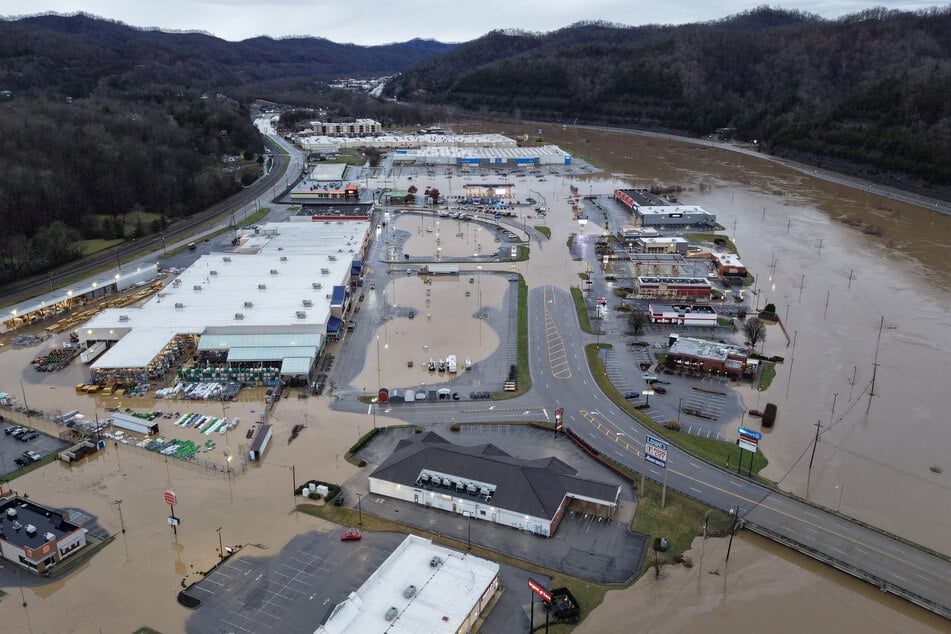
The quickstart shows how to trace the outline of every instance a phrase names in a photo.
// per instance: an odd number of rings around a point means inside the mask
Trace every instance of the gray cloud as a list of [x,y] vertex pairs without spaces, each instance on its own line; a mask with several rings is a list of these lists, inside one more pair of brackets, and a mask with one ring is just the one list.
[[[114,0],[40,0],[27,5],[9,0],[0,0],[0,13],[7,16],[23,15],[25,6],[32,13],[54,12],[65,13],[83,12],[123,22],[133,26],[205,31],[227,40],[239,40],[260,35],[279,37],[302,35],[360,44],[376,44],[408,40],[417,37],[456,43],[474,39],[493,29],[514,29],[543,32],[559,29],[582,20],[599,20],[629,25],[682,23],[717,19],[762,5],[762,0],[713,3],[697,0],[680,0],[671,4],[624,0],[483,0],[479,2],[435,0],[342,0],[304,2],[300,0],[174,0],[134,2]],[[863,10],[877,5],[850,0],[796,0],[777,5],[833,18]],[[888,8],[914,10],[930,7],[933,3],[904,0],[887,1]]]

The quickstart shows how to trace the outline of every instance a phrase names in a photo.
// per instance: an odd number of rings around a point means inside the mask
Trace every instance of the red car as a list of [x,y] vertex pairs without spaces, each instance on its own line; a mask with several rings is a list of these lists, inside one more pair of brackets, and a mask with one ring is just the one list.
[[747,414],[752,417],[761,417],[763,416],[763,412],[759,410],[755,409],[751,409],[747,411]]
[[352,529],[346,531],[341,535],[340,540],[343,541],[358,541],[362,539],[362,535],[359,531]]

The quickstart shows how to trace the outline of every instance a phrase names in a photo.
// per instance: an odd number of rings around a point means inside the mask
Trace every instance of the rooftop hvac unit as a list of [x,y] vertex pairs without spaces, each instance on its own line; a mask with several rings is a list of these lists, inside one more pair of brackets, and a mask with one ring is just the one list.
[[280,261],[285,262],[287,261],[287,257],[285,256],[281,256],[280,259]]
[[258,289],[261,290],[265,290],[266,288],[266,284],[258,284]]
[[224,262],[232,262],[231,257],[228,256],[224,256],[223,259]]
[[157,294],[159,298],[163,298],[167,296],[167,293],[163,292],[160,292]]
[[321,268],[321,273],[324,275],[328,275],[329,273],[329,269],[325,268]]
[[306,312],[304,311],[296,311],[296,317],[300,319],[302,319],[306,317]]
[[184,308],[184,304],[182,303],[175,303],[175,307],[176,309],[180,309]]
[[25,528],[27,536],[34,536],[37,534],[37,530],[35,526],[31,524],[30,524],[25,527]]
[[316,283],[312,283],[312,288],[316,289],[318,290],[322,288],[322,284],[318,282],[314,282]]
[[235,320],[243,320],[244,318],[244,314],[239,312],[234,315]]
[[278,270],[276,269],[271,269],[270,272],[271,275],[276,275],[278,274]]
[[302,305],[305,307],[309,307],[313,306],[313,304],[312,300],[307,299],[303,299],[305,300],[302,300]]
[[253,302],[247,301],[245,302],[244,303],[244,307],[247,308],[252,308],[253,306]]
[[119,321],[122,322],[128,322],[129,320],[129,316],[127,315],[119,315]]
[[178,278],[177,278],[173,280],[172,284],[176,287],[180,286],[181,282],[182,281]]
[[329,261],[336,261],[336,256],[332,255],[329,255],[328,258]]
[[200,285],[194,285],[193,288],[193,290],[197,291],[201,291],[202,290],[202,286]]
[[47,542],[52,541],[56,538],[55,534],[51,532],[48,532],[44,534],[44,538]]
[[6,509],[6,515],[8,519],[15,519],[17,516],[18,512],[16,508],[11,508]]
[[219,273],[215,270],[212,270],[208,273],[213,276],[217,276],[218,274]]

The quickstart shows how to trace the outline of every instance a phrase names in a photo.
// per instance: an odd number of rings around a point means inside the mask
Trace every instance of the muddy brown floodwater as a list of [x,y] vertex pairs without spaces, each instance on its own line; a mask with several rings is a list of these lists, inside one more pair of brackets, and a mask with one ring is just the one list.
[[[951,426],[944,414],[949,404],[946,369],[951,358],[951,264],[951,217],[823,180],[774,163],[720,149],[661,138],[547,126],[546,139],[594,162],[608,173],[585,177],[594,192],[608,193],[616,186],[681,185],[680,203],[700,205],[717,215],[718,221],[735,240],[742,260],[756,277],[760,308],[772,302],[796,345],[788,344],[777,326],[768,326],[765,353],[786,357],[768,391],[745,390],[741,393],[746,408],[762,408],[768,401],[779,406],[779,419],[760,444],[771,463],[763,475],[779,482],[781,487],[944,553],[951,553]],[[811,472],[808,467],[817,421],[821,422],[821,435]],[[525,134],[535,128],[510,129]],[[874,374],[874,396],[868,396]]]
[[[477,319],[480,308],[497,311],[509,276],[488,274],[521,272],[529,286],[577,284],[580,264],[570,261],[563,247],[575,227],[566,201],[570,184],[608,197],[615,186],[682,184],[681,202],[706,206],[736,239],[742,259],[756,276],[761,306],[773,302],[796,342],[788,346],[777,326],[769,326],[765,352],[786,357],[771,387],[765,393],[741,392],[746,408],[777,403],[780,419],[761,445],[771,463],[765,474],[788,490],[948,554],[951,549],[951,495],[945,367],[951,342],[951,268],[945,263],[951,238],[951,218],[826,182],[788,168],[723,150],[666,139],[547,126],[546,138],[606,169],[604,173],[582,177],[549,177],[528,186],[547,197],[552,240],[533,244],[530,262],[485,264],[479,282],[432,283],[432,294],[412,275],[376,289],[378,299],[417,309],[416,318],[398,318],[377,328],[383,348],[356,352],[365,356],[364,369],[350,387],[394,383],[407,376],[407,364],[450,353],[482,360],[499,345],[501,335]],[[183,579],[191,583],[217,560],[218,526],[225,544],[263,544],[266,550],[249,547],[245,556],[270,556],[300,532],[335,528],[317,519],[291,513],[291,465],[299,483],[308,477],[343,483],[356,469],[342,459],[351,443],[372,424],[369,414],[334,413],[324,399],[282,399],[274,411],[275,439],[263,464],[231,479],[119,445],[72,467],[52,464],[16,480],[14,487],[54,506],[83,508],[119,538],[77,571],[51,584],[24,588],[25,610],[16,585],[5,585],[0,610],[2,631],[65,632],[129,632],[145,624],[167,633],[183,631],[189,613],[174,601]],[[751,611],[768,619],[788,608],[790,626],[771,623],[776,630],[871,631],[940,631],[947,622],[753,536],[736,543],[728,578],[673,567],[663,584],[646,578],[609,598],[582,631],[631,631],[631,615],[646,615],[638,631],[732,632]],[[86,377],[77,365],[57,375],[37,375],[27,365],[38,349],[3,351],[0,366],[0,390],[18,394],[20,378],[32,407],[53,411],[77,408],[92,416],[97,405],[71,388]],[[439,243],[416,216],[395,223],[411,234],[408,250],[449,256],[499,248],[477,226],[441,221]],[[218,461],[226,447],[240,454],[247,423],[258,418],[259,402],[229,402],[227,415],[242,417],[237,436],[215,438]],[[178,492],[183,523],[177,538],[169,532],[162,493],[170,486]],[[175,403],[175,409],[219,415],[221,404]],[[811,472],[807,467],[817,420],[823,431]],[[723,542],[707,541],[707,557],[723,559]],[[288,443],[290,428],[298,422],[308,425],[298,440]],[[121,535],[116,501],[121,500],[126,532]],[[151,405],[113,400],[100,407]],[[204,442],[195,432],[172,430],[177,434]],[[535,126],[503,129],[506,133],[534,131]],[[460,334],[473,344],[465,350],[456,343]],[[874,369],[876,396],[868,397]],[[815,622],[794,620],[808,612]]]

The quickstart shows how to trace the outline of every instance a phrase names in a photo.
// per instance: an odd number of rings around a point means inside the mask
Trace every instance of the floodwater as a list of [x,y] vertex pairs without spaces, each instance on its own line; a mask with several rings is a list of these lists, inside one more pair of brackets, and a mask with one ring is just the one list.
[[[578,190],[607,194],[616,186],[680,185],[679,202],[698,205],[716,214],[727,233],[735,237],[741,259],[756,277],[761,308],[772,302],[796,345],[788,344],[777,326],[768,326],[765,353],[785,357],[770,388],[762,393],[747,389],[741,394],[746,408],[762,408],[768,401],[779,406],[778,422],[760,444],[771,463],[763,475],[778,481],[781,487],[946,554],[951,553],[951,426],[944,415],[948,403],[945,368],[951,356],[951,267],[946,256],[951,248],[951,217],[816,178],[787,167],[720,149],[660,138],[548,127],[545,139],[594,162],[612,176],[594,175],[582,179]],[[818,420],[822,425],[812,469],[808,468]],[[581,179],[564,179],[562,198]],[[874,374],[874,396],[869,398]]]
[[[742,258],[756,276],[762,303],[773,302],[797,343],[788,347],[777,326],[769,326],[766,352],[786,357],[769,391],[741,393],[747,408],[777,403],[781,415],[761,445],[772,462],[765,475],[780,481],[782,487],[946,553],[951,552],[951,467],[945,457],[951,434],[943,417],[943,365],[951,337],[951,319],[947,314],[951,274],[943,259],[951,242],[951,219],[807,176],[786,168],[724,151],[657,138],[551,128],[548,139],[608,170],[599,176],[529,178],[526,186],[546,196],[548,219],[522,220],[551,227],[552,240],[533,244],[530,262],[483,264],[486,270],[521,273],[529,285],[577,286],[582,265],[569,259],[564,246],[569,234],[578,231],[567,202],[569,184],[606,196],[618,185],[681,184],[680,201],[707,207],[736,238]],[[343,482],[356,471],[342,456],[370,421],[369,414],[343,414],[329,410],[327,398],[301,400],[282,399],[274,410],[275,438],[264,463],[235,478],[193,468],[121,444],[70,468],[53,464],[16,480],[15,488],[51,505],[86,509],[119,538],[76,572],[47,586],[24,588],[25,610],[17,586],[5,586],[0,619],[9,631],[128,632],[144,624],[166,632],[182,631],[189,613],[174,602],[183,579],[188,584],[215,562],[219,526],[224,544],[263,544],[245,551],[267,557],[301,531],[334,529],[318,519],[292,514],[291,478]],[[788,607],[792,632],[805,629],[804,616],[824,617],[810,629],[866,630],[873,621],[882,631],[940,631],[944,621],[750,535],[734,542],[729,578],[708,573],[672,567],[664,585],[645,578],[595,611],[587,631],[604,631],[652,608],[648,629],[655,631],[730,631],[755,608],[769,618]],[[408,362],[454,354],[478,361],[497,349],[500,335],[478,318],[480,294],[484,310],[499,310],[508,276],[484,274],[476,285],[462,279],[425,285],[415,276],[400,276],[376,292],[375,300],[417,309],[415,319],[400,317],[376,326],[383,346],[378,362],[373,344],[365,351],[364,369],[351,387],[403,384]],[[52,411],[78,409],[91,417],[98,403],[72,390],[86,376],[78,364],[59,374],[40,375],[27,366],[38,348],[2,352],[0,390],[19,395],[19,379],[31,407]],[[394,223],[412,234],[406,252],[464,256],[473,247],[473,229],[450,220],[440,222],[440,244],[409,214]],[[213,455],[224,461],[224,449],[242,453],[246,424],[259,416],[260,402],[228,403],[227,415],[246,420],[230,438],[216,435]],[[178,492],[183,523],[176,538],[168,528],[162,494],[170,485]],[[218,415],[220,403],[175,403],[175,409]],[[817,419],[824,425],[811,473],[808,466]],[[286,441],[296,422],[308,427],[293,444]],[[723,547],[708,539],[709,557],[723,559]],[[875,397],[867,397],[874,368],[876,373]],[[99,408],[134,404],[101,400]],[[127,533],[120,533],[119,500]],[[136,409],[153,407],[141,398]]]
[[[867,634],[947,632],[947,621],[895,597],[881,594],[877,589],[754,534],[742,532],[734,539],[727,562],[728,539],[706,539],[701,559],[700,537],[686,554],[693,567],[678,565],[664,567],[659,578],[650,570],[634,585],[626,589],[609,591],[603,604],[576,629],[577,634],[618,634],[632,632],[657,634],[687,632],[728,633],[745,624],[768,624],[769,631],[777,633],[824,632],[862,632]],[[635,614],[637,626],[631,625]]]

